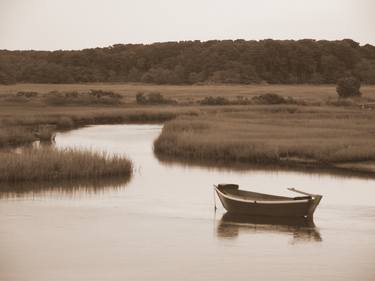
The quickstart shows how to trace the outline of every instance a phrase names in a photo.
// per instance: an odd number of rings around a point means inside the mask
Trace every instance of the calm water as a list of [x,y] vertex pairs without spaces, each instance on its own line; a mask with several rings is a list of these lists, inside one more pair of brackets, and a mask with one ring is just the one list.
[[[18,188],[16,193],[0,192],[0,280],[8,281],[99,280],[307,280],[375,280],[375,181],[371,180],[292,172],[262,171],[239,171],[166,164],[157,160],[152,151],[152,144],[162,128],[156,125],[113,125],[89,127],[58,135],[55,142],[58,147],[82,147],[126,154],[134,163],[134,176],[128,184],[106,182],[97,184],[81,183],[77,186],[30,186]],[[218,211],[214,214],[213,183],[232,182],[252,190],[283,195],[291,195],[285,187],[297,187],[312,193],[322,193],[324,197],[315,214],[315,226],[303,226],[292,222],[242,221],[228,217],[218,201]],[[3,186],[1,190],[10,190]]]

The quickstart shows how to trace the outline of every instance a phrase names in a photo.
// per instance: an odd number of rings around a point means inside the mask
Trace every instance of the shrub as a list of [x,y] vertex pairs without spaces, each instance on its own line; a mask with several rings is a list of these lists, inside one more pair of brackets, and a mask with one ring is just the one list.
[[267,93],[258,96],[252,97],[253,101],[259,104],[283,104],[288,102],[281,96],[273,93]]
[[215,97],[209,96],[207,97],[206,97],[198,103],[200,103],[202,105],[226,105],[230,104],[230,101],[227,99],[223,97]]
[[147,99],[143,92],[138,92],[136,96],[136,102],[139,104],[145,104],[147,103]]
[[139,104],[176,104],[177,102],[176,100],[164,98],[164,97],[161,93],[157,92],[153,92],[149,93],[146,95],[144,93],[140,92],[136,94],[136,102]]
[[16,96],[17,96],[21,97],[20,96],[28,98],[30,98],[38,96],[38,93],[36,92],[29,92],[19,91],[21,92],[17,92]]
[[73,120],[72,119],[72,118],[65,116],[63,116],[59,118],[57,122],[57,127],[63,129],[69,129],[74,127],[75,125]]
[[231,104],[240,105],[246,105],[253,104],[252,100],[250,100],[246,97],[241,96],[237,96],[235,101],[232,101]]
[[164,103],[165,101],[164,97],[158,92],[153,92],[148,94],[148,102],[151,104],[157,104]]
[[44,95],[43,99],[47,104],[52,105],[113,105],[120,104],[122,96],[119,94],[109,91],[95,90],[91,90],[87,93],[81,93],[73,91],[74,92],[58,92],[54,91]]
[[105,97],[115,99],[121,99],[121,95],[113,92],[112,91],[94,90],[90,90],[89,95],[95,97],[99,99]]
[[361,86],[360,82],[357,78],[353,77],[345,77],[340,79],[339,79],[337,83],[336,90],[339,96],[339,97],[343,98],[352,97],[356,97],[361,96],[360,88]]
[[73,91],[69,92],[65,92],[64,94],[65,98],[67,98],[71,99],[78,98],[78,97],[80,94],[76,91]]
[[34,98],[38,96],[38,93],[36,92],[28,92],[20,91],[14,94],[5,94],[1,96],[1,100],[2,98],[5,102],[14,103],[25,103],[29,102]]

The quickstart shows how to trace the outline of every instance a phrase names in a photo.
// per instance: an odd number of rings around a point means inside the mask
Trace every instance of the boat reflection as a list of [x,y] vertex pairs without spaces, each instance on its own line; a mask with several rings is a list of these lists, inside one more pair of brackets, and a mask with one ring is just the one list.
[[24,197],[44,196],[65,197],[77,197],[102,193],[110,191],[116,191],[125,187],[129,180],[128,178],[124,178],[118,177],[119,178],[96,179],[73,180],[63,181],[32,182],[2,183],[0,187],[0,199],[8,199]]
[[238,237],[240,232],[257,233],[263,232],[282,233],[292,235],[293,239],[292,243],[302,241],[313,242],[311,241],[321,242],[322,238],[312,219],[300,218],[276,217],[268,217],[250,216],[235,214],[227,212],[222,217],[217,227],[217,236],[220,238],[225,238],[229,239]]

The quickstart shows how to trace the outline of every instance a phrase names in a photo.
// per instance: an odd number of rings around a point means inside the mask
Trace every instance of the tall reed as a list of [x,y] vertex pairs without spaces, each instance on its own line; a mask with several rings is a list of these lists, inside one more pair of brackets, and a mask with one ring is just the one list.
[[47,148],[39,148],[37,149],[24,149],[21,153],[9,152],[0,152],[0,181],[5,182],[30,181],[54,180],[89,179],[96,179],[110,177],[121,177],[130,178],[132,171],[132,163],[126,157],[119,155],[110,155],[104,152],[99,152],[73,149],[69,148],[65,149]]

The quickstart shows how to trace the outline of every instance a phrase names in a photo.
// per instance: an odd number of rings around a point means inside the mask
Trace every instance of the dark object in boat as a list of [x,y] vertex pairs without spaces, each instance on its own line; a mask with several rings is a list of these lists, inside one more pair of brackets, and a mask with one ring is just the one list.
[[253,216],[287,217],[301,217],[312,218],[315,210],[322,197],[321,195],[317,195],[311,194],[291,188],[289,190],[305,195],[301,197],[288,197],[271,195],[260,193],[240,190],[238,185],[234,184],[220,184],[214,187],[217,194],[224,207],[228,212]]

